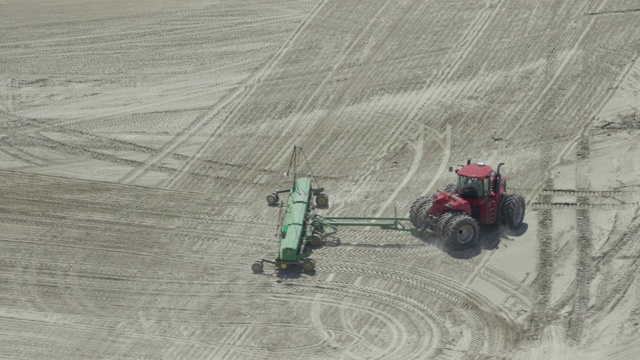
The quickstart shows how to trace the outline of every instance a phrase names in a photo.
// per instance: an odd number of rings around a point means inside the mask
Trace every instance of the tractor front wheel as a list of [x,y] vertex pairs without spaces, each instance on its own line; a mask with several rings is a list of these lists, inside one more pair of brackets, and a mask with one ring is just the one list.
[[471,217],[465,214],[455,214],[446,222],[445,237],[450,245],[457,249],[476,246],[479,236],[479,227],[476,221]]
[[505,194],[504,197],[505,197],[502,212],[503,210],[503,218],[508,226],[512,229],[517,229],[522,225],[525,213],[525,203],[524,199],[521,195],[517,194]]

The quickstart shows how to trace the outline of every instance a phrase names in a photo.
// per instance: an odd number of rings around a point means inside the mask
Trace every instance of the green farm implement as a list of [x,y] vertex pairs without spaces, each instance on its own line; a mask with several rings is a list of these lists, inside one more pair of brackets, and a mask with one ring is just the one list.
[[[339,226],[370,226],[379,227],[383,229],[419,232],[417,228],[407,227],[404,223],[409,222],[410,218],[386,217],[382,218],[362,217],[329,217],[318,214],[315,210],[328,208],[329,198],[322,187],[312,187],[312,178],[304,177],[295,179],[295,172],[298,160],[303,154],[301,148],[294,146],[294,150],[289,167],[294,167],[294,178],[292,188],[284,190],[277,190],[267,196],[267,204],[273,207],[286,208],[279,230],[279,246],[275,260],[262,258],[252,265],[253,272],[258,273],[263,271],[264,263],[272,263],[279,269],[283,270],[293,267],[300,267],[306,272],[315,272],[315,261],[309,257],[314,249],[321,247],[326,237],[335,234]],[[280,202],[279,194],[288,193],[286,205]],[[289,176],[289,172],[285,172],[285,176]]]

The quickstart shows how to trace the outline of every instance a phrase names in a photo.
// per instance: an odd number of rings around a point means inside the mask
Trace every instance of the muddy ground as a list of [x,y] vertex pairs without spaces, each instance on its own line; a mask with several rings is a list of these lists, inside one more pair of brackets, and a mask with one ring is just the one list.
[[[11,359],[87,359],[91,358],[210,359],[308,358],[313,359],[627,359],[640,357],[640,238],[640,10],[635,0],[476,0],[357,1],[353,0],[170,1],[0,0],[0,357]],[[483,229],[481,247],[461,252],[452,251],[432,236],[419,237],[372,227],[343,229],[315,252],[316,274],[280,273],[269,267],[261,276],[250,272],[254,260],[275,255],[279,211],[265,206],[265,194],[290,184],[284,176],[293,145],[303,146],[317,180],[331,197],[330,216],[406,216],[413,198],[440,190],[455,178],[447,169],[470,158],[494,166],[503,161],[509,189],[526,197],[526,223],[514,233],[493,226]]]

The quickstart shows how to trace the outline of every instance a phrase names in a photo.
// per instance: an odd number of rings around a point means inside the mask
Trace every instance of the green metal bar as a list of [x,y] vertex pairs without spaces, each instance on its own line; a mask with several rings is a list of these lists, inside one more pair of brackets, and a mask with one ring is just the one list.
[[329,220],[370,220],[375,221],[380,220],[389,221],[410,221],[410,219],[408,218],[398,218],[394,217],[388,218],[363,217],[324,217],[323,215],[322,219]]
[[331,221],[326,223],[335,226],[396,226],[396,223],[386,223],[366,222],[333,222]]

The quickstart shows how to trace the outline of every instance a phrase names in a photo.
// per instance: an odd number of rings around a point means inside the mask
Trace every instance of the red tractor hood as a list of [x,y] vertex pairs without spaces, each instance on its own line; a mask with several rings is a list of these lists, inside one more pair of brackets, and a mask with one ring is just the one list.
[[471,215],[471,207],[469,202],[462,198],[456,195],[444,192],[440,192],[434,196],[433,201],[429,214],[430,215],[435,217],[439,217],[446,212],[455,211],[461,211],[467,214],[467,215]]

